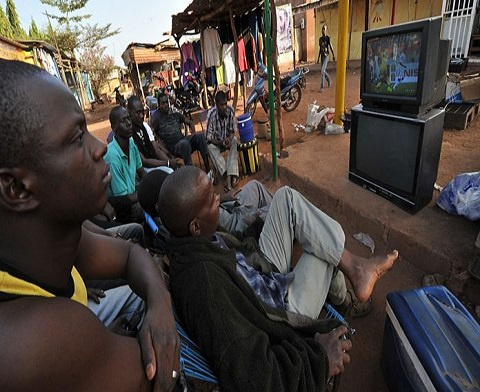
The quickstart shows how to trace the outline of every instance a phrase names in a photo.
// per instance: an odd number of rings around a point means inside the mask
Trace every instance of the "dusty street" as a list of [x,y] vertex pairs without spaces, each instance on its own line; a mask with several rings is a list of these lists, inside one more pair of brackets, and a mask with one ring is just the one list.
[[[348,163],[349,133],[326,136],[321,130],[307,134],[301,130],[297,132],[292,124],[305,124],[308,104],[315,101],[319,105],[334,107],[335,85],[335,70],[330,71],[333,81],[332,86],[320,92],[320,74],[318,65],[311,65],[300,106],[292,113],[283,112],[285,147],[289,154],[289,158],[279,159],[279,181],[271,182],[271,169],[269,163],[271,152],[270,143],[263,139],[258,145],[265,161],[262,171],[241,181],[246,181],[252,178],[263,180],[272,190],[283,184],[291,185],[306,194],[315,204],[340,221],[346,232],[347,248],[365,257],[369,257],[369,250],[357,242],[352,235],[362,231],[371,235],[376,245],[376,253],[386,252],[391,247],[397,247],[402,257],[389,274],[380,280],[374,292],[374,310],[366,318],[353,320],[352,324],[357,331],[351,356],[351,362],[342,378],[340,391],[388,391],[380,369],[380,360],[385,312],[385,299],[388,292],[421,286],[421,278],[426,273],[440,272],[449,278],[453,289],[457,289],[466,303],[480,305],[480,285],[472,280],[462,281],[453,278],[465,272],[468,263],[473,255],[473,244],[480,225],[468,221],[464,218],[449,216],[431,202],[429,206],[415,215],[410,215],[388,202],[348,181]],[[445,129],[437,183],[443,187],[455,176],[464,172],[478,171],[480,159],[480,115],[463,131]],[[108,122],[109,108],[105,105],[93,113],[86,113],[90,131],[104,141],[110,128]],[[349,109],[359,102],[360,69],[350,69],[347,74],[345,107]],[[259,105],[254,121],[265,114]],[[237,113],[243,113],[243,102],[239,101]],[[434,199],[439,195],[434,191]]]

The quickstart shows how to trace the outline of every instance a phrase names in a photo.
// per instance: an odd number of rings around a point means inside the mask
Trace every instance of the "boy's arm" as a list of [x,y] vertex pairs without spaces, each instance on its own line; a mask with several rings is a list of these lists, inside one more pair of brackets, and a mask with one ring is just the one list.
[[144,321],[138,339],[140,343],[144,368],[149,380],[156,376],[155,383],[167,391],[173,386],[172,371],[179,372],[179,357],[180,341],[177,333],[173,315],[170,295],[167,289],[161,272],[145,249],[137,245],[124,241],[91,233],[83,229],[78,251],[78,256],[75,264],[84,278],[91,279],[126,278],[133,291],[145,300],[147,309]]
[[[107,329],[88,308],[69,299],[61,298],[50,299],[30,297],[13,301],[1,310],[4,316],[7,309],[8,323],[2,323],[1,331],[7,333],[0,336],[0,346],[2,350],[0,361],[0,390],[69,391],[113,391],[117,392],[140,391],[151,391],[153,384],[149,382],[142,367],[140,348],[136,339],[116,335]],[[12,311],[8,311],[9,305]]]

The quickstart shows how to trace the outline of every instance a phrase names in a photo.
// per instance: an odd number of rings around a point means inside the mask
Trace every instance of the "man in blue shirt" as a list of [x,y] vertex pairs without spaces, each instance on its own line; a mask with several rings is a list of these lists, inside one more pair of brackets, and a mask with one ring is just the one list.
[[117,220],[123,223],[140,222],[144,221],[144,214],[138,202],[138,198],[136,192],[136,175],[141,179],[144,174],[141,158],[138,149],[133,140],[132,135],[133,134],[132,125],[128,111],[120,106],[113,108],[110,114],[110,120],[111,126],[115,133],[113,141],[108,145],[108,149],[104,159],[110,165],[110,172],[112,176],[112,180],[108,188],[108,197],[117,214]]

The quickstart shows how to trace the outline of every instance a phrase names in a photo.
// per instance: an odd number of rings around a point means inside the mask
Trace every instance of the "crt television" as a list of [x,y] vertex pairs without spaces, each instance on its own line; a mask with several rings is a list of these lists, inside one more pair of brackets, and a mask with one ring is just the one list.
[[408,117],[368,110],[359,105],[352,108],[349,170],[349,179],[367,189],[384,197],[408,211],[414,213],[429,203],[432,197],[434,185],[437,176],[443,133],[444,109],[432,109],[426,114],[416,117]]
[[397,112],[405,115],[416,116],[424,113],[444,99],[446,78],[450,56],[450,41],[440,39],[442,17],[434,17],[408,23],[400,24],[378,29],[367,31],[362,34],[362,51],[360,95],[363,106],[387,112]]

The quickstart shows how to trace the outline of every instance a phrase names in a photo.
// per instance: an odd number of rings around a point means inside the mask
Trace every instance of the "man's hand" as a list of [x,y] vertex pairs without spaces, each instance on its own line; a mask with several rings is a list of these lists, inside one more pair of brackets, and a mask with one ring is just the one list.
[[348,331],[345,326],[342,326],[333,330],[327,334],[316,333],[314,337],[315,341],[319,343],[325,350],[327,354],[329,362],[329,377],[343,373],[345,369],[345,365],[350,362],[350,357],[348,353],[352,347],[352,342],[348,339],[341,339],[342,335],[346,335]]
[[92,300],[93,301],[97,304],[99,304],[101,299],[105,297],[105,294],[103,290],[94,288],[87,288],[87,298]]
[[230,149],[231,144],[231,140],[228,138],[226,138],[223,142],[223,147],[226,149]]
[[179,167],[179,165],[175,159],[171,159],[170,161],[169,159],[169,167],[173,169],[173,170],[177,170]]
[[154,391],[170,391],[176,383],[178,375],[180,371],[180,339],[177,333],[174,319],[171,308],[171,303],[170,298],[158,301],[151,307],[147,305],[147,310],[142,327],[139,333],[138,338],[141,348],[142,360],[146,375],[149,380],[155,379]]

